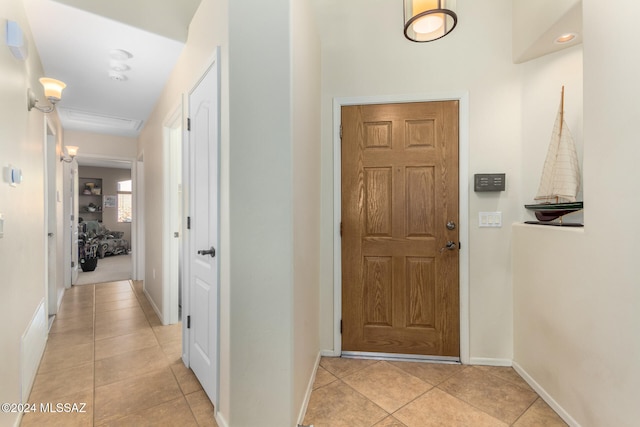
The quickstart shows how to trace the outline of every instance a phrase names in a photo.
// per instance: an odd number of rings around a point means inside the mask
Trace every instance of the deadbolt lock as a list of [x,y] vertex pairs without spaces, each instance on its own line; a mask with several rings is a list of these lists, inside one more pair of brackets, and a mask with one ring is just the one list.
[[454,221],[448,221],[446,225],[447,229],[450,230],[454,230],[456,227],[456,225]]

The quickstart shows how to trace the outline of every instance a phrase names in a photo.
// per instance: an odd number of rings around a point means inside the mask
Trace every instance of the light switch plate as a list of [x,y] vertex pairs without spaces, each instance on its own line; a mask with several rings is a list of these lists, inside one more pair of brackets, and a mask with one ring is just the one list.
[[502,212],[479,212],[479,227],[502,227]]

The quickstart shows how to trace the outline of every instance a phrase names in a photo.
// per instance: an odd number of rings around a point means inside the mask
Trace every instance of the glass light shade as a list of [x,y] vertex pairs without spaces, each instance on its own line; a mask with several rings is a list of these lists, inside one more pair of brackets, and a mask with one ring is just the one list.
[[66,146],[66,148],[68,155],[72,158],[73,158],[77,155],[79,147],[77,146]]
[[574,33],[566,33],[556,38],[555,41],[556,44],[561,44],[568,43],[572,41],[576,38],[576,34]]
[[56,102],[60,100],[62,91],[66,86],[66,84],[58,80],[50,78],[40,78],[39,81],[43,85],[44,89],[45,95],[51,102]]
[[457,16],[455,12],[455,0],[404,0],[404,33],[406,38],[412,41],[419,42],[426,42],[436,40],[443,37],[453,30],[457,24]]

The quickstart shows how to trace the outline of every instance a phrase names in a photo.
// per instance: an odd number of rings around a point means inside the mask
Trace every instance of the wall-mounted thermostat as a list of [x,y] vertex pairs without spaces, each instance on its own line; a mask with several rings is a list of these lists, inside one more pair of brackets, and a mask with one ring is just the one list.
[[488,192],[505,191],[505,183],[506,179],[504,173],[500,173],[496,174],[474,174],[474,192]]

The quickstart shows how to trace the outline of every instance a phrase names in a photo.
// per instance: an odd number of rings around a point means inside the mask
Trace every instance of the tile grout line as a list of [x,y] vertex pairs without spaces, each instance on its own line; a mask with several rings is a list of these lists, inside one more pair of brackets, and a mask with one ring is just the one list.
[[510,425],[494,416],[494,415],[490,414],[481,408],[459,397],[452,394],[446,390],[443,389],[438,386],[437,385],[438,390],[465,404],[479,411],[492,418],[505,424]]
[[382,410],[385,414],[382,418],[374,422],[370,427],[374,426],[392,414],[370,399],[366,396],[361,393],[346,383],[340,378],[339,381],[343,384],[348,387],[356,393],[361,396],[366,400]]
[[538,396],[521,414],[513,421],[514,422],[508,425],[513,426],[518,422],[518,420],[521,418],[530,410],[537,401],[541,399],[538,394]]

